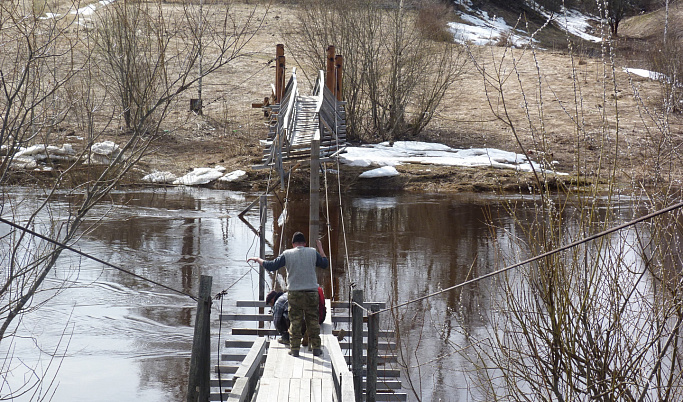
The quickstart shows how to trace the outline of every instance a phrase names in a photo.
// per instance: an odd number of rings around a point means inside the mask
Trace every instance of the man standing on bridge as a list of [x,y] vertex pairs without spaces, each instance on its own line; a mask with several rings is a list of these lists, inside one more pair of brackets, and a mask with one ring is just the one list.
[[282,267],[286,267],[287,273],[290,326],[289,330],[290,340],[290,350],[289,354],[295,357],[299,356],[302,334],[302,327],[304,320],[309,333],[310,343],[314,356],[322,356],[320,333],[320,325],[318,321],[318,287],[315,267],[328,268],[328,263],[321,242],[317,240],[317,250],[311,247],[306,247],[306,239],[302,232],[296,232],[292,239],[292,248],[285,251],[278,257],[273,260],[267,261],[257,257],[248,258],[247,262],[256,261],[268,271],[275,271]]

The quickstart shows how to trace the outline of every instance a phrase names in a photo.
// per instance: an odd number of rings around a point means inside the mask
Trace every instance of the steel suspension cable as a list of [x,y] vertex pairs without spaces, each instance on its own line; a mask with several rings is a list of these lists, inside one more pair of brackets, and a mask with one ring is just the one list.
[[189,297],[198,302],[198,297],[183,291],[179,290],[173,288],[125,269],[86,253],[66,244],[50,238],[25,227],[10,221],[4,218],[0,217],[0,222],[4,223],[10,226],[62,248],[76,253],[82,256],[100,263],[117,270],[170,291]]
[[[289,213],[288,211],[289,195],[290,188],[291,184],[291,179],[292,173],[294,168],[292,167],[289,172],[288,177],[286,192],[284,201],[284,206],[283,213],[285,215],[281,229],[280,235],[279,248],[280,254],[282,253],[283,245],[283,241],[285,241],[285,231]],[[274,275],[272,284],[271,289],[275,289],[275,286],[279,270],[277,270]]]
[[392,310],[448,292],[480,281],[500,274],[530,263],[569,249],[623,229],[683,207],[683,201],[662,209],[651,213],[601,232],[588,236],[552,250],[500,269],[481,276],[429,294],[374,312],[371,311],[355,303],[354,304],[360,307],[368,313],[368,315],[373,315]]
[[330,276],[331,295],[328,297],[331,299],[334,297],[335,293],[333,278],[332,260],[331,237],[331,227],[330,223],[329,202],[328,191],[327,170],[326,165],[327,164],[323,163],[323,168],[325,189],[325,193],[326,213],[328,246],[328,251],[329,255],[328,260],[328,267]]
[[[341,229],[344,246],[345,262],[346,274],[348,283],[351,283],[351,277],[349,259],[348,249],[348,245],[345,227],[344,212],[342,202],[341,175],[339,159],[338,155],[335,159],[336,161],[337,173],[337,177],[339,205],[339,213],[341,222]],[[337,137],[337,142],[338,144],[337,149],[339,149],[339,141]]]

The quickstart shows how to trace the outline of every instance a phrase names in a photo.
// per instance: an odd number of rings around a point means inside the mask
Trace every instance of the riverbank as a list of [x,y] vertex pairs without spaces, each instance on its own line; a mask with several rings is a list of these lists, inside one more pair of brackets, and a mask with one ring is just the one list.
[[[625,188],[680,183],[683,179],[677,150],[683,142],[683,118],[678,107],[666,115],[661,110],[667,83],[631,73],[633,68],[650,69],[645,50],[651,45],[634,30],[615,40],[603,55],[592,46],[579,43],[567,51],[566,42],[549,48],[507,48],[496,46],[468,46],[466,70],[449,89],[426,129],[417,137],[396,139],[437,143],[460,149],[494,148],[510,152],[528,154],[532,160],[568,176],[551,175],[542,180],[552,189],[586,184],[597,185],[611,180]],[[168,171],[179,177],[196,168],[223,166],[228,171],[245,170],[246,178],[234,183],[207,183],[208,187],[259,190],[265,189],[271,172],[250,168],[260,163],[262,151],[259,141],[266,138],[268,128],[262,109],[250,107],[270,94],[275,75],[272,61],[277,43],[284,43],[288,62],[287,75],[296,67],[303,87],[308,86],[306,67],[297,63],[288,43],[289,33],[282,29],[297,24],[296,6],[284,4],[260,5],[235,3],[232,10],[243,19],[256,9],[260,25],[237,59],[204,79],[202,116],[189,111],[190,100],[198,95],[194,86],[172,103],[159,129],[158,136],[138,163],[124,178],[123,185],[150,185],[141,180],[148,173]],[[341,166],[342,190],[370,190],[444,192],[473,191],[526,191],[540,182],[534,174],[492,168],[486,169],[418,164],[397,165],[398,177],[359,179],[362,168]],[[102,127],[96,141],[111,141],[122,146],[129,139],[122,116],[106,112],[115,103],[111,97],[103,97]],[[72,144],[77,151],[86,147],[84,126],[66,119],[52,129],[51,145]],[[52,171],[13,171],[6,184],[51,183],[67,165],[56,162]],[[72,186],[88,182],[100,168],[80,166],[70,170],[61,185]],[[307,174],[295,173],[294,188],[307,191]],[[537,35],[552,35],[545,30]]]

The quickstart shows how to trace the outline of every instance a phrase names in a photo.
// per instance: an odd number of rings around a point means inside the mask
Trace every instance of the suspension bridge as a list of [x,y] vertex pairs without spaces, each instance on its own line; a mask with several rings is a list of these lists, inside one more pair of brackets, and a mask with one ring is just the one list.
[[[354,290],[352,302],[331,301],[334,296],[332,266],[326,292],[327,316],[321,327],[323,356],[314,356],[308,348],[302,347],[300,357],[289,356],[287,347],[276,341],[277,331],[271,327],[272,316],[265,311],[265,274],[261,266],[259,274],[259,300],[239,301],[228,309],[239,313],[224,313],[221,306],[220,324],[229,327],[224,341],[218,340],[224,352],[220,354],[220,361],[212,371],[209,394],[199,392],[198,399],[191,395],[193,384],[191,379],[188,400],[197,400],[244,401],[266,401],[274,398],[285,401],[402,401],[408,398],[402,390],[399,370],[385,369],[386,365],[397,361],[393,331],[379,330],[378,316],[372,317],[371,311],[386,308],[384,303],[363,301],[363,291]],[[345,103],[341,98],[342,86],[343,57],[337,54],[331,45],[327,50],[326,71],[320,70],[310,95],[304,95],[294,69],[285,85],[285,61],[283,45],[276,47],[276,75],[271,96],[255,106],[263,108],[268,119],[269,132],[266,139],[262,140],[263,158],[253,169],[269,169],[278,174],[279,182],[267,186],[266,194],[279,188],[289,193],[289,178],[294,169],[310,168],[310,199],[308,240],[318,239],[320,232],[320,175],[325,173],[324,164],[335,161],[346,142],[346,126]],[[241,217],[259,202],[261,227],[257,229],[249,225],[260,238],[260,257],[265,258],[266,195],[263,195],[242,212]],[[273,246],[274,254],[282,248]],[[325,192],[327,194],[327,180],[325,175]]]

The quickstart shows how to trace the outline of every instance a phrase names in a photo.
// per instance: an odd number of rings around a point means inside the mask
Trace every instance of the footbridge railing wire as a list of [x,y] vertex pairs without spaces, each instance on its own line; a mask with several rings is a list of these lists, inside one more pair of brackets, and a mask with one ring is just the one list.
[[160,287],[173,292],[190,298],[196,302],[200,299],[196,296],[191,294],[171,287],[154,280],[145,277],[106,261],[61,242],[39,233],[26,227],[1,217],[0,218],[0,222],[8,225],[16,229],[53,244],[62,249],[71,251],[82,256],[124,273]]
[[572,248],[635,225],[661,215],[674,211],[683,207],[683,201],[630,221],[595,234],[588,236],[550,251],[541,254],[478,277],[463,282],[441,290],[376,311],[370,311],[361,306],[359,306],[370,316],[393,310],[457,289],[506,272],[519,267]]
[[[362,302],[362,290],[354,290],[354,297],[350,304],[352,309],[354,326],[351,334],[358,336],[365,314],[367,321],[368,328],[367,355],[367,372],[366,381],[367,387],[365,397],[367,401],[375,401],[380,395],[377,391],[376,387],[378,367],[377,368],[379,329],[379,318],[381,313],[393,311],[411,304],[425,300],[501,274],[533,262],[570,249],[622,230],[664,214],[683,208],[683,200],[668,207],[656,211],[592,235],[588,236],[552,250],[535,256],[483,275],[435,292],[391,306],[382,308],[376,305],[369,306]],[[360,372],[363,364],[359,361],[362,351],[354,349],[353,377],[357,384],[361,383],[362,376]],[[356,348],[362,343],[362,338],[354,341]],[[438,357],[432,361],[440,360],[452,353]],[[675,330],[665,343],[669,345]],[[683,319],[676,323],[676,327],[683,325]],[[360,292],[360,299],[356,298],[355,292]]]

